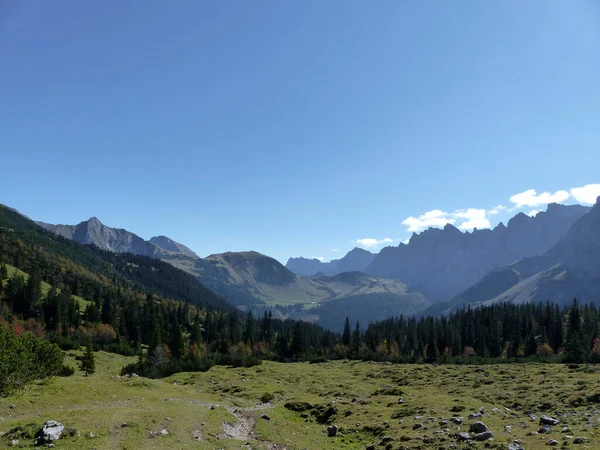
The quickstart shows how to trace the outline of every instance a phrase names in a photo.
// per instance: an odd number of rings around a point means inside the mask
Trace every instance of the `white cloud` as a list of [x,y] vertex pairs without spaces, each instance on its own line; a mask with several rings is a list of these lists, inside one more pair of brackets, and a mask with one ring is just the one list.
[[507,209],[505,206],[501,205],[497,205],[497,206],[488,211],[487,212],[488,215],[494,215],[498,214],[503,211]]
[[541,213],[541,210],[537,210],[535,209],[530,211],[526,214],[531,217],[535,217],[540,211]]
[[316,259],[322,262],[323,262],[325,258],[321,256],[317,256],[312,259]]
[[510,201],[515,204],[515,207],[520,208],[527,206],[532,207],[553,203],[565,202],[570,196],[569,192],[565,190],[560,190],[553,193],[547,192],[543,192],[538,195],[534,189],[530,189],[528,190],[510,197]]
[[337,252],[340,250],[336,248],[333,248],[329,251],[332,252]]
[[589,184],[584,186],[570,189],[570,195],[578,202],[584,204],[595,204],[596,200],[600,195],[600,184]]
[[361,238],[363,239],[358,239],[354,242],[357,246],[369,249],[372,248],[378,247],[382,245],[394,242],[394,240],[390,238],[385,238],[380,240],[373,238]]
[[407,231],[412,232],[418,232],[430,227],[442,227],[448,223],[453,224],[457,221],[449,217],[448,213],[438,210],[431,210],[417,217],[409,217],[402,222],[402,224],[408,227]]
[[458,210],[451,214],[455,218],[466,219],[458,225],[458,228],[462,230],[471,230],[475,228],[481,229],[486,228],[490,228],[490,221],[486,217],[487,211],[484,209],[469,208],[465,210]]

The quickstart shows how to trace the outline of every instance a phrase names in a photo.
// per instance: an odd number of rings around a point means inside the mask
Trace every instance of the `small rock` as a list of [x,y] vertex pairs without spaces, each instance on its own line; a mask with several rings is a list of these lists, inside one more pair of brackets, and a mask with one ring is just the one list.
[[97,436],[92,432],[90,432],[88,436],[90,437],[88,438],[94,438]]
[[510,432],[512,431],[512,426],[510,425],[505,425],[504,427],[505,431]]
[[564,426],[563,428],[562,426],[562,432],[570,432],[570,428],[568,426]]
[[375,445],[373,444],[369,444],[368,446],[367,444],[366,450],[375,450]]
[[271,420],[270,416],[269,416],[266,414],[262,414],[260,417],[265,420],[269,421]]
[[415,425],[414,423],[413,430],[417,430],[423,427],[423,424],[419,423],[416,423]]
[[583,444],[588,442],[589,441],[585,438],[581,437],[578,437],[573,440],[574,445],[575,444]]
[[470,419],[481,418],[482,416],[482,414],[480,413],[470,413],[469,416]]
[[458,441],[468,441],[472,440],[472,438],[470,434],[466,432],[459,432],[454,436],[456,437]]
[[457,425],[463,424],[462,423],[462,419],[461,419],[457,417],[452,417],[451,419],[452,423],[456,424]]
[[162,429],[160,432],[161,435],[165,436],[169,434],[169,433],[166,429]]
[[332,425],[327,427],[327,431],[328,437],[334,437],[337,435],[338,431],[338,427],[336,425]]
[[482,433],[487,431],[488,427],[482,422],[478,421],[471,424],[470,427],[469,431],[472,433]]
[[450,411],[453,412],[460,412],[464,411],[465,407],[461,405],[454,405],[451,409]]
[[551,418],[545,415],[542,415],[540,418],[540,424],[543,425],[547,425],[554,426],[559,424],[560,422],[556,419],[555,418]]
[[539,417],[534,414],[529,414],[529,418],[532,420],[537,420],[538,418]]
[[352,410],[348,410],[345,412],[345,416],[347,417],[353,414],[355,412]]
[[516,443],[511,443],[510,445],[509,443],[507,450],[524,450],[524,449],[520,444]]
[[479,441],[485,441],[490,439],[494,437],[494,433],[493,432],[488,430],[484,432],[472,435],[473,439]]
[[38,446],[51,443],[54,441],[59,439],[64,429],[64,425],[61,424],[56,421],[50,420],[43,425],[42,429],[37,432],[34,439],[34,445]]
[[547,445],[551,446],[555,446],[558,445],[558,441],[557,441],[553,439],[552,439],[547,442]]
[[11,441],[11,445],[14,446],[15,446],[19,445],[20,441],[16,439],[15,439]]
[[390,436],[386,436],[382,437],[379,445],[383,445],[388,443],[392,441],[394,439]]
[[538,431],[538,433],[542,434],[546,434],[551,432],[552,430],[551,426],[547,425],[543,425]]

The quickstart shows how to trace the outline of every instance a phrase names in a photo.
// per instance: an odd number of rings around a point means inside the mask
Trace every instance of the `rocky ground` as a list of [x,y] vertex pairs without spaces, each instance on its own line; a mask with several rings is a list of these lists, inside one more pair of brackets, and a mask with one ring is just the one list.
[[183,373],[161,380],[150,380],[135,376],[118,376],[119,370],[130,359],[101,352],[97,356],[97,373],[88,378],[81,374],[32,385],[15,396],[0,400],[0,447],[29,448],[37,443],[68,449],[198,448],[203,449],[234,448],[271,449],[436,449],[495,448],[512,450],[549,448],[600,449],[600,366],[526,365],[465,366],[401,365],[340,361],[317,364],[283,364],[267,362],[258,367],[235,369],[216,367],[205,373]]

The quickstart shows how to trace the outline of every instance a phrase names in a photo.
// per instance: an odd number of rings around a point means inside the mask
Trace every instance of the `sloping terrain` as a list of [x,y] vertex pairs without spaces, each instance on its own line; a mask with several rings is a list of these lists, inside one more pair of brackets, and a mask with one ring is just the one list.
[[518,303],[548,301],[565,304],[575,297],[584,302],[600,302],[600,197],[595,206],[572,226],[561,240],[548,250],[538,255],[522,259],[509,266],[491,272],[470,288],[453,299],[453,306],[482,303],[487,304],[499,302],[513,302]]
[[567,206],[555,204],[549,204],[546,212],[541,212],[532,218],[520,212],[508,222],[507,226],[501,224],[492,230],[476,230],[471,233],[463,233],[450,224],[441,229],[429,229],[419,234],[413,234],[409,243],[382,249],[365,271],[371,275],[402,280],[415,290],[421,291],[434,302],[443,302],[447,301],[479,281],[485,275],[496,268],[503,267],[528,256],[532,256],[547,250],[559,241],[576,221],[588,212],[590,208],[578,205]]

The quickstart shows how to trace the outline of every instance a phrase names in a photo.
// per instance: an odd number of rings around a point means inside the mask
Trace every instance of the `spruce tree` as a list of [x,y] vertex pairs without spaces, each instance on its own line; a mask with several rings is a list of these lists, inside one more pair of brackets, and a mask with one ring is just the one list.
[[80,370],[84,372],[87,377],[95,372],[95,357],[93,353],[92,341],[89,337],[86,341],[86,349],[82,357],[80,364]]
[[581,314],[579,306],[575,299],[568,315],[566,326],[566,336],[564,349],[565,353],[565,362],[574,363],[582,363],[586,361],[587,351],[583,335],[582,329]]
[[350,347],[351,341],[351,331],[350,326],[349,319],[350,318],[346,317],[345,322],[344,329],[342,337],[342,344],[348,347]]

